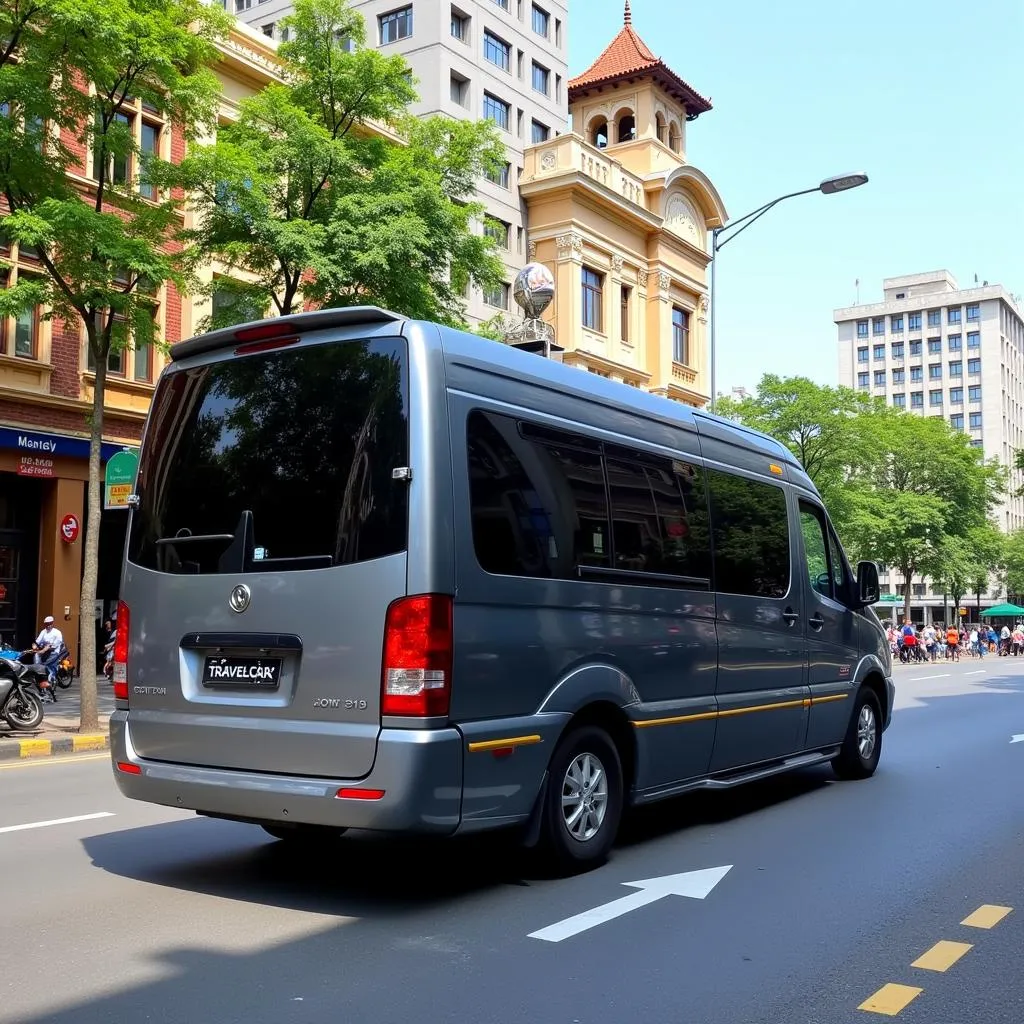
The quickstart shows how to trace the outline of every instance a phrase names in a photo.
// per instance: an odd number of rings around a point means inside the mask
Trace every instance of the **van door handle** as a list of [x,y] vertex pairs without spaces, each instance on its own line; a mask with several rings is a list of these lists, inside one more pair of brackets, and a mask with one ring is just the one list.
[[823,628],[825,621],[822,615],[816,614],[809,619],[809,624],[814,631],[819,631]]
[[787,624],[791,626],[798,620],[798,613],[791,608],[787,608],[782,614],[783,619],[786,620]]

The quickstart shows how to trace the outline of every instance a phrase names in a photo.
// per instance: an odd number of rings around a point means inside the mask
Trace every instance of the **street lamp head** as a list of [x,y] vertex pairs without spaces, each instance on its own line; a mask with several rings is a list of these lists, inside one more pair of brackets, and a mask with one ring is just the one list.
[[819,186],[819,191],[824,194],[832,194],[858,187],[868,182],[868,175],[863,172],[836,176],[823,180]]

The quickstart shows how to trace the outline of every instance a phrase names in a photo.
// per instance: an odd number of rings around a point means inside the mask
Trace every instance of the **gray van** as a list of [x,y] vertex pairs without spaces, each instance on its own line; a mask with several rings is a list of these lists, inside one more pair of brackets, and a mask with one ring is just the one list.
[[110,724],[114,775],[127,797],[260,825],[276,839],[301,840],[355,829],[446,834],[510,827],[528,844],[542,844],[563,871],[589,866],[606,857],[625,809],[698,788],[719,789],[829,760],[842,779],[873,775],[893,706],[890,651],[873,606],[879,578],[872,562],[851,570],[813,485],[784,445],[725,420],[528,353],[370,307],[300,314],[210,333],[175,346],[147,418],[129,530],[113,672],[117,709]]

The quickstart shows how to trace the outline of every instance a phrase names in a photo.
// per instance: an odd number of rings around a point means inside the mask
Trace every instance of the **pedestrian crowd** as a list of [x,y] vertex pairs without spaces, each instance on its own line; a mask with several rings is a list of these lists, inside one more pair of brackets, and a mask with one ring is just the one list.
[[944,627],[938,624],[926,624],[922,628],[904,619],[902,627],[890,625],[887,631],[891,652],[903,663],[917,661],[958,660],[963,652],[972,657],[983,658],[988,654],[1017,657],[1024,654],[1024,624],[1018,622],[1012,629],[1006,624],[998,631],[991,625],[951,625]]

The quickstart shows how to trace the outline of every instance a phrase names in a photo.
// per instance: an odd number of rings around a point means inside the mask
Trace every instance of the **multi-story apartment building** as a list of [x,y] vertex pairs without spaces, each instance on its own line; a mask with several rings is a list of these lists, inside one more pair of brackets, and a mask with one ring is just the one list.
[[[473,288],[468,297],[468,313],[472,322],[483,322],[511,308],[511,281],[527,260],[527,226],[518,188],[526,148],[560,134],[567,125],[567,0],[361,0],[354,0],[351,6],[365,17],[368,45],[376,45],[383,53],[400,53],[411,67],[420,97],[412,112],[422,116],[443,115],[459,118],[490,118],[499,126],[507,151],[507,164],[493,179],[480,182],[478,199],[486,206],[487,220],[480,228],[495,237],[507,268],[505,283],[489,294]],[[278,39],[281,35],[280,20],[292,11],[292,0],[226,0],[241,20]]]
[[[987,284],[961,290],[950,272],[940,271],[884,279],[882,302],[836,309],[833,316],[838,328],[838,383],[883,398],[891,405],[924,415],[945,416],[950,425],[969,434],[972,444],[1011,470],[1008,495],[997,512],[998,526],[1007,531],[1024,528],[1024,499],[1017,497],[1024,475],[1013,468],[1016,451],[1024,446],[1024,313],[1005,287]],[[924,579],[912,583],[914,604],[934,615],[943,600]],[[893,593],[902,580],[883,578],[883,588]]]

